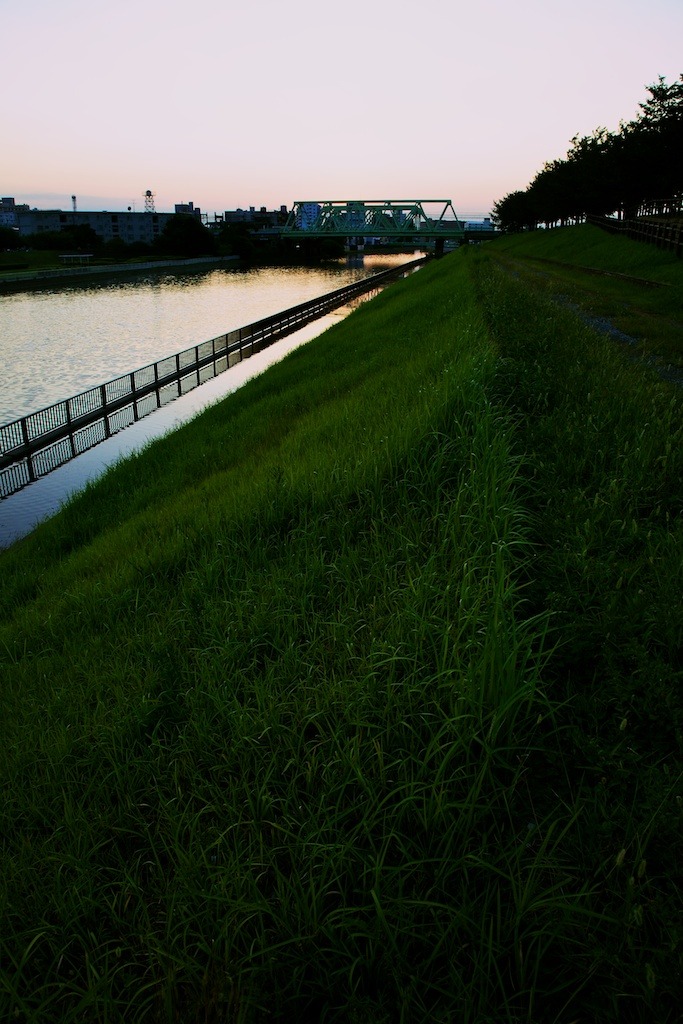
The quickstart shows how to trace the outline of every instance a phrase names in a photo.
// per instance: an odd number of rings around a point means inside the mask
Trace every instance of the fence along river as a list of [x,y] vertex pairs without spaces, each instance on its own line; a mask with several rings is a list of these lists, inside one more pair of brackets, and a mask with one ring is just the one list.
[[170,402],[311,322],[355,299],[380,289],[390,282],[411,272],[425,261],[424,257],[342,287],[274,315],[193,346],[125,374],[0,427],[0,498],[7,497]]

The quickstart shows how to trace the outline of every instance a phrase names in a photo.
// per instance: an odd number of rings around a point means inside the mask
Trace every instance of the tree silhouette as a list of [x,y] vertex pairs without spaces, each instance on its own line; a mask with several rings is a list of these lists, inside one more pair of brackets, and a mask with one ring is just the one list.
[[602,126],[588,136],[574,137],[565,158],[546,163],[525,190],[512,193],[493,205],[493,221],[504,231],[530,230],[541,224],[548,226],[581,221],[590,215],[613,215],[628,218],[635,217],[641,207],[646,205],[649,213],[667,213],[674,201],[683,194],[683,75],[670,85],[661,77],[647,88],[649,95],[632,121],[620,125],[618,133],[611,133]]
[[216,240],[209,229],[205,227],[197,217],[184,214],[176,214],[168,220],[155,245],[160,254],[177,257],[197,257],[207,255],[214,255],[217,251],[217,245]]

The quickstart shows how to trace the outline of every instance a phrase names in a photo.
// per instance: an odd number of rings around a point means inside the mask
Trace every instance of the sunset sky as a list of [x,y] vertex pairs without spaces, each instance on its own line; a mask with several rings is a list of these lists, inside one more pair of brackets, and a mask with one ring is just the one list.
[[506,193],[526,186],[545,161],[564,156],[572,138],[634,117],[649,85],[662,75],[671,83],[683,72],[683,0],[420,0],[345,0],[340,4],[321,0],[129,0],[0,0],[2,126],[0,130],[0,193],[39,208],[70,208],[73,193],[80,209],[143,209],[145,189],[154,190],[157,211],[172,210],[175,203],[192,201],[210,214],[238,207],[291,205],[295,200],[451,198],[457,214],[484,214]]

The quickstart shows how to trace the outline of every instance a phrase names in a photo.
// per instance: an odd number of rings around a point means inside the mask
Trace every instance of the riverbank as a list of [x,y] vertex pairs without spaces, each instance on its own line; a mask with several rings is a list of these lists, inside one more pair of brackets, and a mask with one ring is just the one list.
[[683,414],[680,391],[624,358],[623,350],[507,269],[494,243],[479,251],[464,249],[396,285],[181,430],[119,466],[31,536],[0,556],[3,671],[0,771],[4,786],[1,1010],[39,1019],[262,1021],[266,1019],[460,1021],[677,1020],[680,1002],[681,651]]
[[79,282],[87,283],[92,280],[99,280],[108,276],[116,277],[131,276],[144,272],[165,272],[176,269],[204,269],[239,262],[239,256],[225,256],[143,261],[138,263],[87,265],[41,270],[0,273],[0,294],[9,294],[20,291],[59,286]]

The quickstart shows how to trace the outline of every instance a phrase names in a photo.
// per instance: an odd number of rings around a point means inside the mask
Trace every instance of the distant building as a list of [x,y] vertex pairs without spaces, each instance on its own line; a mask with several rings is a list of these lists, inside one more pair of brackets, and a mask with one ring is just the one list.
[[29,210],[18,215],[19,234],[28,236],[43,232],[59,232],[73,227],[88,226],[105,242],[120,239],[127,244],[139,242],[150,244],[160,235],[168,221],[175,214],[160,214],[148,212],[102,212],[74,211],[66,212],[59,210],[46,211],[38,210]]
[[482,220],[470,221],[465,222],[465,230],[469,232],[476,231],[485,231],[489,232],[494,230],[490,217],[487,217]]
[[277,210],[268,211],[263,205],[258,211],[253,205],[247,210],[240,208],[232,211],[226,210],[223,216],[223,224],[247,224],[254,228],[275,227],[285,223],[287,219],[287,207],[283,205]]
[[184,215],[189,215],[194,216],[201,220],[202,219],[201,210],[200,208],[194,206],[193,202],[188,202],[190,203],[175,204],[175,214]]
[[[0,226],[14,227],[23,237],[46,232],[58,232],[79,226],[89,226],[105,243],[120,238],[125,244],[140,243],[151,244],[163,231],[169,220],[176,215],[194,216],[203,223],[209,224],[207,216],[192,202],[175,204],[174,213],[136,212],[131,210],[115,212],[104,211],[50,210],[31,209],[27,204],[17,205],[13,197],[0,198]],[[286,222],[288,214],[287,207],[283,205],[278,209],[268,211],[265,207],[225,211],[225,215],[215,215],[210,227],[219,228],[226,224],[246,224],[255,230],[280,227]]]
[[321,212],[321,205],[313,202],[305,202],[300,204],[297,209],[296,222],[296,228],[303,230],[308,230],[315,224],[319,217]]
[[18,229],[18,223],[17,219],[19,211],[26,211],[30,208],[25,204],[21,205],[17,205],[13,197],[2,197],[0,200],[0,227],[6,227],[14,229]]
[[[176,214],[126,211],[122,212],[30,209],[27,204],[17,205],[12,197],[5,197],[0,200],[0,225],[14,227],[22,237],[45,232],[59,232],[73,227],[88,226],[105,242],[120,239],[127,244],[139,242],[150,244],[162,233],[165,225]],[[193,204],[189,205],[194,213]]]

